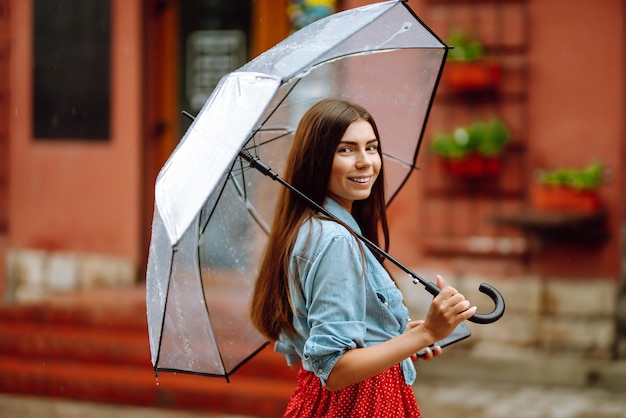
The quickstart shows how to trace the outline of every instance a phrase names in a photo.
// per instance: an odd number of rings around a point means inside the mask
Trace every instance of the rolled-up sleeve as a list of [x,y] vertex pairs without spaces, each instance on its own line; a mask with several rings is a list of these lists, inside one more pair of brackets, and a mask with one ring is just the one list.
[[300,357],[294,347],[290,343],[279,340],[277,340],[274,346],[275,351],[284,355],[286,359],[288,365],[290,366],[300,361]]
[[341,356],[348,350],[364,346],[366,331],[366,293],[364,281],[363,257],[354,237],[348,234],[338,234],[323,245],[317,248],[314,257],[310,259],[305,274],[301,277],[307,308],[307,326],[310,331],[303,350],[303,359],[309,362],[313,372],[318,376],[324,385],[332,369]]

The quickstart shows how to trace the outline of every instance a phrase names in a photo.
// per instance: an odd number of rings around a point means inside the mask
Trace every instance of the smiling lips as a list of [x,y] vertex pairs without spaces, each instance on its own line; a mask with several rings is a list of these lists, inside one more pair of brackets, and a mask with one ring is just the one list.
[[369,176],[365,177],[349,177],[349,180],[356,183],[363,184],[367,183],[371,180],[372,176]]

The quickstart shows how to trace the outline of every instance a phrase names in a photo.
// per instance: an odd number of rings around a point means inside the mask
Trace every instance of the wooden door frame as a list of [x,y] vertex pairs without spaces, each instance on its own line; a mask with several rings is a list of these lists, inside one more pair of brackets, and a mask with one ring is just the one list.
[[10,86],[9,77],[10,41],[9,29],[10,25],[9,0],[0,0],[0,236],[7,234],[8,230],[9,179],[9,143],[10,139],[9,124],[9,112]]
[[[144,0],[144,57],[145,75],[143,88],[144,106],[143,184],[142,227],[142,252],[147,260],[151,234],[151,228],[154,209],[154,186],[159,171],[178,142],[179,122],[179,86],[179,55],[178,36],[180,16],[180,1]],[[141,276],[145,277],[145,271],[140,271]]]
[[[180,0],[144,0],[144,50],[145,80],[143,85],[145,110],[144,121],[143,202],[142,206],[143,244],[142,252],[147,260],[151,233],[151,226],[154,209],[154,185],[159,171],[179,141],[180,117],[179,92],[180,59],[179,42]],[[285,38],[289,33],[290,27],[286,12],[289,0],[252,0],[251,44],[249,51],[250,59],[260,54]],[[144,276],[145,270],[139,273]]]

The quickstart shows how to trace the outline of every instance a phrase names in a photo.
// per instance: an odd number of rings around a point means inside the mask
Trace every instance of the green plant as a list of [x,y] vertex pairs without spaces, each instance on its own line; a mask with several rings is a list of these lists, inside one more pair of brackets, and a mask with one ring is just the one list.
[[481,156],[488,157],[500,155],[506,144],[510,139],[510,133],[506,125],[499,119],[494,117],[487,121],[477,121],[467,127],[457,127],[451,134],[439,134],[435,136],[431,144],[431,150],[436,154],[442,157],[451,159],[456,158],[462,158],[472,154],[477,154]]
[[599,162],[595,162],[583,168],[559,168],[549,171],[544,171],[539,174],[539,183],[546,185],[563,186],[579,190],[591,190],[595,189],[602,183],[603,171],[603,165]]
[[449,39],[449,45],[454,47],[449,52],[449,58],[453,60],[464,61],[470,61],[479,59],[482,55],[483,51],[483,47],[480,41],[474,37],[468,35],[459,29],[456,29],[451,32]]

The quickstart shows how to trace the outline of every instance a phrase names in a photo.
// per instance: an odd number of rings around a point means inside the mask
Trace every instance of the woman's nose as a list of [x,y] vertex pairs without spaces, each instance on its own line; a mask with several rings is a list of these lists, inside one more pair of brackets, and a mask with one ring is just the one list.
[[357,153],[356,166],[358,168],[364,168],[368,167],[372,165],[372,157],[369,153],[364,150]]

